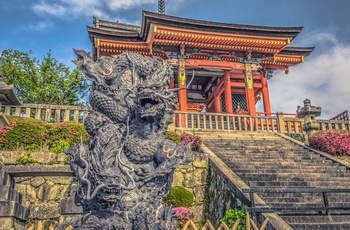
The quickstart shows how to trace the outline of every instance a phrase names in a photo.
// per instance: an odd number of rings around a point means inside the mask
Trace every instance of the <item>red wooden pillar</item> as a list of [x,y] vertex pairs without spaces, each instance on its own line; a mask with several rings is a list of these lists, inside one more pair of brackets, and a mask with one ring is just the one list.
[[216,113],[220,113],[221,111],[221,100],[220,95],[215,94],[214,97],[214,112]]
[[229,114],[233,114],[232,99],[231,83],[230,78],[230,73],[229,71],[225,71],[224,74],[224,90],[225,98],[226,112]]
[[262,86],[263,101],[264,107],[264,112],[268,114],[265,115],[270,115],[271,111],[270,101],[268,87],[267,79],[264,77],[261,78]]
[[[178,91],[179,106],[179,110],[182,112],[186,112],[187,110],[187,99],[186,80],[185,63],[185,59],[181,58],[179,58],[179,62],[178,81],[178,86],[182,89]],[[185,127],[185,121],[186,117],[185,115],[181,115],[181,122],[180,127]]]
[[250,63],[245,63],[245,79],[246,87],[245,85],[246,96],[248,111],[249,115],[253,115],[254,116],[256,115],[255,96],[253,84],[253,76]]

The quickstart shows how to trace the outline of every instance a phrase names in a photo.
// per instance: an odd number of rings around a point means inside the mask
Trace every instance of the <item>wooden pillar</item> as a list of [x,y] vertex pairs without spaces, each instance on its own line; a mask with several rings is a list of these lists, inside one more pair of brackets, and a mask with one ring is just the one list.
[[[179,58],[179,62],[178,81],[178,87],[182,89],[178,91],[179,106],[179,110],[182,112],[186,112],[187,110],[187,99],[186,80],[185,61],[185,59],[183,58]],[[185,115],[181,115],[181,122],[180,127],[185,127]]]
[[271,108],[269,95],[267,79],[264,77],[261,78],[262,86],[263,103],[264,105],[264,111],[266,114],[267,115],[271,115],[268,113],[271,113]]
[[253,84],[253,76],[251,68],[251,63],[247,62],[245,64],[245,79],[246,87],[245,85],[246,96],[248,111],[249,115],[255,116],[256,115],[255,96]]
[[221,101],[220,94],[215,94],[214,97],[214,112],[216,113],[220,113],[221,111]]
[[230,78],[230,73],[229,71],[225,71],[224,74],[224,90],[225,98],[226,112],[229,114],[233,114],[232,99],[231,83]]

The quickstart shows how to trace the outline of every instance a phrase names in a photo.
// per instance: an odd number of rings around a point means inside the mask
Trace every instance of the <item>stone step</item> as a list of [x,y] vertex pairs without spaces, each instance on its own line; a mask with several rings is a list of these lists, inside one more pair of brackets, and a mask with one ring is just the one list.
[[229,151],[240,151],[244,149],[245,150],[249,152],[250,151],[264,152],[273,151],[308,151],[301,147],[288,146],[282,145],[264,146],[260,145],[256,146],[243,146],[245,145],[239,146],[224,146],[226,145],[217,146],[205,145],[209,148],[216,150],[220,150],[220,151],[224,150]]
[[251,168],[247,169],[235,168],[232,170],[235,174],[240,175],[253,174],[266,174],[266,176],[270,175],[271,174],[277,174],[281,176],[291,176],[290,174],[292,173],[301,174],[301,173],[306,175],[311,172],[310,176],[315,176],[319,175],[319,176],[340,177],[348,177],[350,176],[350,172],[347,171],[343,169],[332,168],[315,170],[315,168],[306,168],[282,169],[276,168],[272,169],[268,168],[266,169],[262,169],[258,168],[252,171]]
[[[242,158],[231,159],[231,163],[247,163],[249,162],[253,164],[278,164],[289,165],[287,164],[294,165],[305,165],[303,164],[310,165],[334,165],[332,161],[329,160],[315,159],[302,160],[296,159],[287,159],[283,160],[279,159],[259,159],[251,157],[250,157],[242,159]],[[229,160],[229,157],[222,157],[222,159]]]
[[22,194],[21,194],[12,187],[8,185],[2,185],[4,186],[0,186],[0,201],[15,201],[17,203],[21,204],[22,202]]
[[336,172],[341,172],[346,173],[347,171],[345,172],[341,170],[337,170],[336,168],[333,168],[337,166],[329,165],[318,165],[306,164],[302,165],[292,164],[284,165],[276,164],[272,165],[264,164],[242,164],[231,162],[226,162],[224,161],[228,167],[232,169],[233,171],[243,169],[249,169],[253,171],[256,170],[278,170],[278,172],[282,172],[285,170],[301,170],[299,171],[308,170],[314,170],[314,172],[318,172],[318,170],[328,170]]
[[349,230],[350,228],[350,223],[337,222],[334,222],[330,223],[304,223],[288,224],[295,230]]
[[0,186],[3,185],[9,185],[13,187],[14,187],[15,182],[13,178],[6,172],[4,168],[3,167],[0,171]]
[[247,185],[251,187],[266,187],[264,186],[273,187],[305,187],[309,185],[309,183],[308,182],[298,181],[246,181]]
[[323,223],[338,222],[350,223],[350,215],[294,215],[290,216],[286,215],[279,215],[288,223]]
[[28,219],[29,213],[29,209],[14,201],[0,201],[0,219],[4,217],[14,217],[23,221],[27,221]]

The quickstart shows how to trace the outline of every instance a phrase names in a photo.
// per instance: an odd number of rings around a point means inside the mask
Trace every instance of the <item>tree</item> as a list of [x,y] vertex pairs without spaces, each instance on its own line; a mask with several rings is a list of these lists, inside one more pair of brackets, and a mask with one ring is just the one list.
[[0,76],[5,83],[14,85],[15,93],[22,102],[27,103],[47,104],[66,105],[82,105],[85,103],[81,99],[86,95],[88,87],[87,81],[81,72],[77,69],[71,70],[51,56],[51,51],[48,52],[42,61],[31,57],[32,52],[23,52],[11,49],[7,49],[2,52],[0,58]]

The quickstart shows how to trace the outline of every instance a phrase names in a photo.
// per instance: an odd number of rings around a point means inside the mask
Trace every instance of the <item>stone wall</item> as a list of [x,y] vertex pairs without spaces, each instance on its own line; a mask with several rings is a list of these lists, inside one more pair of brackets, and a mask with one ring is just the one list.
[[[23,195],[22,204],[30,209],[29,221],[27,223],[27,229],[32,226],[36,228],[38,220],[43,220],[45,229],[47,229],[50,225],[56,229],[60,215],[60,207],[62,199],[67,195],[70,186],[75,179],[72,172],[69,171],[69,166],[64,164],[65,158],[65,154],[59,154],[39,152],[32,153],[12,152],[0,152],[0,161],[4,163],[6,169],[15,181],[15,189]],[[16,159],[21,156],[24,156],[39,161],[36,163],[15,166]]]
[[[0,152],[0,161],[6,165],[6,168],[15,180],[15,189],[23,195],[23,200],[22,204],[30,209],[30,215],[27,227],[37,226],[39,220],[43,220],[45,230],[51,225],[55,229],[60,228],[59,223],[66,223],[68,219],[75,215],[79,215],[74,206],[74,200],[71,189],[72,184],[75,180],[73,173],[69,170],[69,165],[65,165],[65,154],[58,154],[43,152],[26,153],[14,151],[10,152]],[[195,197],[195,203],[192,209],[194,212],[194,221],[198,222],[202,220],[204,194],[207,187],[208,163],[208,159],[206,154],[198,152],[193,152],[193,161],[186,165],[182,165],[175,171],[173,179],[173,186],[183,186],[192,192]],[[21,156],[39,161],[36,163],[32,163],[24,165],[15,165],[16,160]],[[64,205],[63,209],[67,209],[68,206],[73,208],[73,210],[67,210],[73,215],[67,215],[61,216],[62,209],[61,204]]]
[[189,190],[193,193],[195,198],[195,202],[192,210],[194,214],[194,219],[193,217],[194,222],[198,222],[202,220],[203,204],[208,183],[207,184],[208,166],[208,158],[207,154],[199,152],[193,152],[193,161],[186,165],[183,165],[176,169],[174,174],[172,186],[182,186]]

